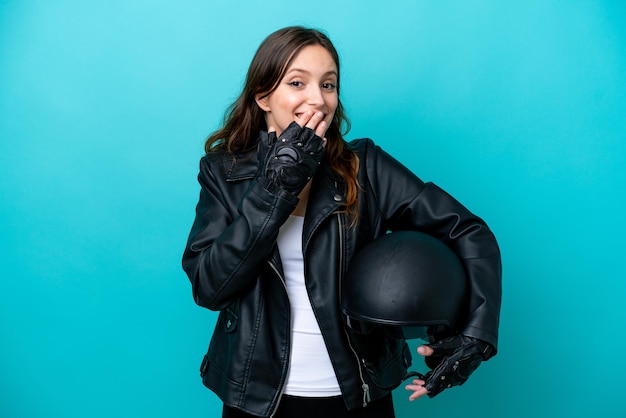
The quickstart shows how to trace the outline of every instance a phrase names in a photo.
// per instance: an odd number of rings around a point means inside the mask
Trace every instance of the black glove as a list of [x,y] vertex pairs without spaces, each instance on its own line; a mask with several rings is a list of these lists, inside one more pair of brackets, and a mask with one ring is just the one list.
[[424,387],[429,391],[428,396],[432,398],[443,391],[444,389],[463,384],[469,377],[474,370],[484,361],[491,357],[495,350],[491,345],[481,340],[463,335],[457,335],[429,345],[434,351],[432,355],[425,357],[425,362],[432,370],[426,374]]
[[292,122],[277,139],[274,132],[267,133],[262,132],[257,151],[259,162],[259,178],[264,186],[272,192],[282,188],[295,196],[297,196],[314,174],[324,154],[323,140],[315,134],[315,131],[307,127],[300,127],[296,122]]

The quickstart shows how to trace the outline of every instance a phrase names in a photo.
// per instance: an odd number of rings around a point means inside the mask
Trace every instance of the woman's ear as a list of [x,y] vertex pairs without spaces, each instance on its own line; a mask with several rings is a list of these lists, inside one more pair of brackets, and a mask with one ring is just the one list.
[[266,112],[270,111],[270,108],[268,104],[268,96],[266,95],[258,94],[256,95],[255,96],[255,100],[257,104],[262,110]]

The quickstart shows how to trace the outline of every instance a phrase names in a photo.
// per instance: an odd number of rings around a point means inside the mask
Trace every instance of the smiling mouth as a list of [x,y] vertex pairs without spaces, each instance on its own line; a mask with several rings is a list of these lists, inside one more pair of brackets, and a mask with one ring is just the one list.
[[[297,113],[294,115],[298,118],[301,118],[303,114],[304,113]],[[327,116],[326,112],[325,114],[324,112],[322,120],[325,120]]]

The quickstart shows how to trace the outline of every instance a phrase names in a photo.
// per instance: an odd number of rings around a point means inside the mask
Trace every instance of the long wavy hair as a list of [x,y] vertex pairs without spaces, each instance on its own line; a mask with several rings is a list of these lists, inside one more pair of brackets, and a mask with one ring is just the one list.
[[[230,105],[225,114],[223,126],[208,137],[205,144],[205,152],[223,149],[235,154],[256,148],[261,130],[267,130],[265,113],[254,100],[257,95],[264,97],[270,95],[279,85],[289,67],[299,52],[307,46],[320,45],[329,52],[337,67],[337,91],[339,96],[340,88],[340,65],[338,53],[329,38],[323,33],[317,30],[298,26],[294,26],[281,29],[269,35],[259,47],[249,67],[243,90],[239,97]],[[359,164],[358,156],[350,149],[342,136],[350,130],[350,123],[340,99],[332,120],[326,132],[327,143],[326,148],[326,156],[332,170],[342,178],[346,185],[346,211],[355,221],[358,214],[357,205],[358,182],[357,175]]]

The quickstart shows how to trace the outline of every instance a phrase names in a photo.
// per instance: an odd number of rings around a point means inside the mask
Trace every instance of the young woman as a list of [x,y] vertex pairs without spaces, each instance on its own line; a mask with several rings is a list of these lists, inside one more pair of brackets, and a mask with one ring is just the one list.
[[[374,385],[359,350],[352,342],[340,313],[340,284],[354,254],[365,245],[388,231],[415,230],[437,237],[453,249],[463,263],[470,285],[468,320],[457,336],[439,344],[420,346],[418,353],[430,357],[432,366],[442,368],[435,379],[416,379],[406,386],[412,400],[427,394],[433,397],[449,384],[461,384],[478,364],[496,352],[501,290],[500,256],[496,241],[485,223],[432,183],[423,182],[367,138],[346,143],[341,132],[349,125],[339,98],[340,74],[338,54],[329,39],[317,30],[290,26],[272,33],[260,46],[250,65],[243,91],[227,113],[223,127],[208,138],[198,177],[201,188],[195,219],[183,258],[183,266],[190,279],[196,304],[220,312],[215,330],[201,368],[202,381],[224,401],[223,417],[320,417],[394,417],[390,390]],[[398,384],[408,361],[393,344],[385,344],[377,354]],[[460,358],[462,373],[448,362]]]

